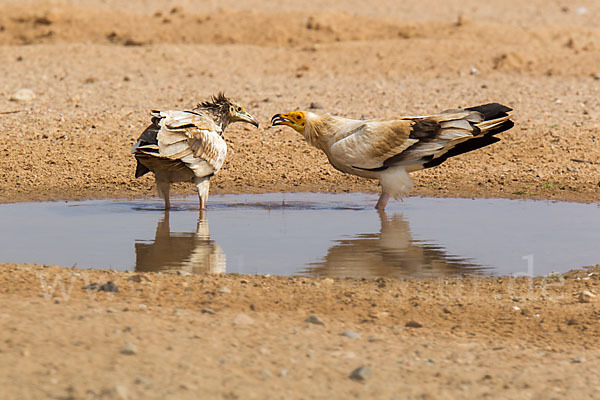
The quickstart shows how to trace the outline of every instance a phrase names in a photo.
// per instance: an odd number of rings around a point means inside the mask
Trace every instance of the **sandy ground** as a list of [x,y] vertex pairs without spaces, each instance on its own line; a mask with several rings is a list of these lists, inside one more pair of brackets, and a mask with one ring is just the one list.
[[[538,1],[381,1],[376,4],[353,1],[268,2],[264,0],[204,2],[147,0],[29,1],[4,0],[0,5],[0,202],[154,196],[154,178],[133,179],[135,163],[128,151],[147,123],[152,108],[185,109],[221,90],[241,103],[262,122],[259,129],[233,124],[225,134],[230,149],[225,166],[213,181],[212,193],[291,191],[378,191],[375,183],[341,175],[290,129],[267,127],[274,113],[308,108],[356,118],[422,114],[494,101],[514,107],[516,126],[492,146],[451,160],[437,168],[416,173],[414,195],[543,198],[596,202],[599,194],[600,137],[600,7],[596,2]],[[369,398],[600,398],[600,378],[597,371],[600,303],[580,303],[577,294],[586,289],[599,294],[598,272],[582,271],[552,283],[548,294],[538,279],[530,293],[528,283],[505,278],[440,281],[367,281],[225,276],[192,277],[150,274],[138,284],[123,273],[73,271],[56,267],[2,265],[0,272],[0,337],[0,398]],[[81,287],[90,282],[117,281],[119,294],[91,296]],[[57,275],[73,288],[70,295],[45,295]],[[362,365],[372,369],[364,383],[349,379],[350,372]],[[36,98],[19,101],[18,90],[30,89]],[[315,312],[326,325],[303,322]],[[192,194],[192,185],[178,185],[175,193]],[[346,329],[361,335],[355,339],[339,336]],[[131,356],[121,352],[129,342],[136,347]],[[411,319],[424,326],[418,329],[405,326]]]

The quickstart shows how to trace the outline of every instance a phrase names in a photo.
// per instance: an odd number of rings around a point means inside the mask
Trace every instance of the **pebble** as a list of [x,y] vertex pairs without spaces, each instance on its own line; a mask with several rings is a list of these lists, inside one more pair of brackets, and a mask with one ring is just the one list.
[[137,274],[128,278],[128,281],[131,281],[139,283],[140,282],[143,280],[146,281],[151,281],[148,277],[144,275]]
[[354,380],[359,381],[364,381],[371,377],[372,373],[372,371],[370,367],[366,366],[362,366],[352,371],[352,372],[349,377]]
[[217,289],[217,292],[219,293],[226,294],[230,294],[232,290],[227,287],[221,287]]
[[590,303],[598,300],[598,295],[586,290],[585,290],[580,293],[579,294],[578,298],[580,303]]
[[254,319],[244,313],[239,313],[234,317],[233,322],[234,325],[249,325],[254,324]]
[[262,369],[260,373],[263,378],[267,379],[272,377],[272,373],[267,369]]
[[405,327],[414,328],[420,328],[424,326],[420,323],[416,321],[412,320],[409,320],[405,325]]
[[519,311],[520,309],[521,308],[517,306],[513,306],[512,309],[516,311]]
[[128,395],[128,391],[126,386],[122,384],[116,384],[115,387],[115,393],[119,399],[126,400],[129,398]]
[[345,330],[347,331],[342,332],[341,336],[347,337],[353,339],[355,339],[360,338],[360,334],[350,330]]
[[137,354],[137,348],[134,344],[130,342],[126,342],[126,343],[122,349],[121,349],[120,353],[126,355],[133,355]]
[[108,307],[106,311],[108,312],[106,313],[117,313],[117,310],[113,308]]
[[177,275],[182,276],[191,276],[192,274],[190,272],[181,270],[178,270],[177,273]]
[[281,377],[285,377],[288,373],[288,370],[286,369],[281,369],[279,372],[279,376]]
[[137,384],[142,384],[147,387],[150,387],[152,384],[153,383],[151,379],[150,378],[140,377],[136,377],[134,383]]
[[213,309],[209,308],[204,308],[200,311],[204,314],[209,314],[214,315],[215,313],[215,311]]
[[311,102],[309,108],[312,109],[321,109],[323,108],[321,104],[315,102]]
[[184,311],[180,309],[176,309],[175,311],[174,309],[174,314],[177,316],[183,317],[188,315],[188,312]]
[[305,322],[324,326],[325,324],[316,314],[311,314],[307,319],[306,317]]
[[30,89],[23,88],[18,90],[11,96],[9,100],[11,101],[22,102],[28,102],[33,101],[36,97],[35,93]]
[[98,291],[111,292],[118,293],[119,291],[118,286],[111,281],[109,281],[102,285],[97,284],[99,283],[92,283],[88,285],[83,288],[85,290],[93,290]]
[[100,291],[117,293],[120,291],[119,290],[116,284],[115,285],[112,281],[108,281],[108,282],[100,286],[98,290]]
[[470,74],[472,75],[476,75],[480,72],[479,71],[476,67],[472,67],[470,70]]

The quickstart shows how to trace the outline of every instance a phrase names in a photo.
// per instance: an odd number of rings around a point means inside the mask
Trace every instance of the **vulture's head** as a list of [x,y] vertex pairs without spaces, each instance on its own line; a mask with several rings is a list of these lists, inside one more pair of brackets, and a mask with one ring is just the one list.
[[303,134],[306,126],[307,118],[307,114],[302,111],[295,111],[281,114],[277,114],[273,116],[271,120],[272,126],[285,125],[290,127],[294,129],[299,133]]
[[223,93],[220,93],[216,96],[214,96],[208,101],[198,104],[195,110],[204,110],[210,112],[223,127],[225,127],[229,124],[235,122],[244,122],[249,123],[258,128],[259,124],[257,120],[252,115],[247,112],[243,106],[226,97]]

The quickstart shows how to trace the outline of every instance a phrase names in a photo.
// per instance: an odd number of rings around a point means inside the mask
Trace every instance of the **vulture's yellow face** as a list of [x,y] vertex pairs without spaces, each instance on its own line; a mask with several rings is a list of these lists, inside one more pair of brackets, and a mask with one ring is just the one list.
[[282,125],[290,126],[291,127],[303,135],[306,124],[306,113],[302,111],[296,111],[294,112],[285,113],[281,114],[277,114],[273,116],[271,121],[273,126]]
[[244,122],[249,123],[253,125],[258,128],[259,124],[257,120],[250,114],[244,109],[244,107],[238,104],[231,104],[229,107],[229,118],[231,122]]

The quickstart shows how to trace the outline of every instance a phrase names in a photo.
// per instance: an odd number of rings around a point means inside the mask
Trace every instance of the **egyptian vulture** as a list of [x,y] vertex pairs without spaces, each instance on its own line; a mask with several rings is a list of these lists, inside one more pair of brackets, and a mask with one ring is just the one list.
[[283,125],[290,126],[301,134],[309,144],[321,150],[325,153],[333,167],[342,172],[370,179],[378,179],[382,188],[381,195],[375,207],[380,210],[384,209],[391,197],[398,198],[406,195],[412,187],[412,182],[407,173],[439,165],[447,159],[494,143],[499,140],[495,135],[511,128],[514,124],[510,119],[511,108],[494,103],[463,109],[448,110],[436,115],[411,117],[398,117],[364,120],[357,120],[328,115],[318,115],[312,112],[298,111],[273,115],[272,126]]
[[164,199],[165,209],[170,209],[169,191],[171,183],[192,181],[198,189],[200,208],[204,210],[209,191],[210,178],[219,171],[224,162],[228,148],[222,136],[227,126],[234,122],[246,122],[258,127],[258,122],[240,105],[232,101],[221,93],[202,103],[190,111],[182,111],[170,110],[166,111],[152,110],[151,115],[151,123],[141,135],[131,150],[137,161],[135,177],[140,177],[149,172],[154,172],[158,195]]

